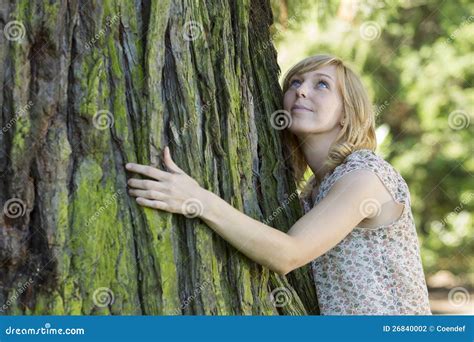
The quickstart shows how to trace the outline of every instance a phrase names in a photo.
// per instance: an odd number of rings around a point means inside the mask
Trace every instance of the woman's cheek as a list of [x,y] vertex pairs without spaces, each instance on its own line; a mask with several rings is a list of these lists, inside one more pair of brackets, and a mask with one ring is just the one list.
[[292,104],[295,101],[292,101],[291,94],[288,92],[286,92],[284,96],[284,100],[283,107],[284,105],[284,110],[289,111],[290,111]]

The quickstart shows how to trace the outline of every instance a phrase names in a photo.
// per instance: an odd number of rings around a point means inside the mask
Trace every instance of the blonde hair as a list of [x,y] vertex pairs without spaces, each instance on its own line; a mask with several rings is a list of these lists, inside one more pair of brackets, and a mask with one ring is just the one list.
[[[287,91],[290,86],[289,81],[293,76],[316,70],[329,65],[334,65],[336,69],[338,87],[341,95],[343,108],[344,125],[329,150],[328,157],[323,166],[328,168],[328,172],[332,171],[345,160],[345,158],[355,150],[364,149],[375,151],[376,147],[375,122],[375,118],[372,105],[367,94],[360,77],[341,60],[337,57],[329,55],[315,55],[304,59],[292,67],[286,74],[283,81],[283,94]],[[304,175],[308,165],[296,136],[286,129],[282,133],[283,144],[289,148],[290,156],[290,164],[295,181],[299,185],[304,179]],[[309,181],[310,188],[318,182],[314,174]]]

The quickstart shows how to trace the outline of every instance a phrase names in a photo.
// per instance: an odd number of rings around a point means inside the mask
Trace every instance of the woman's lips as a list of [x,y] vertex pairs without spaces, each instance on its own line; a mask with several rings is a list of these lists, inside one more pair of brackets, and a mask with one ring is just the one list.
[[312,110],[305,106],[299,105],[295,105],[290,109],[293,111],[297,110],[306,111],[312,111]]

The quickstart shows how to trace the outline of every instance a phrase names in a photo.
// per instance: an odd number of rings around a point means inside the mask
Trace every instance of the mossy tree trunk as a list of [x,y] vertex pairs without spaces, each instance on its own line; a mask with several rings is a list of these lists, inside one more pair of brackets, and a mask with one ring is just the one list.
[[271,314],[317,314],[317,302],[308,266],[282,277],[249,260],[222,239],[198,219],[142,208],[127,194],[125,162],[134,162],[162,167],[162,148],[168,143],[175,162],[201,184],[250,216],[285,231],[303,214],[287,165],[288,153],[281,144],[279,134],[271,125],[270,115],[281,106],[281,91],[277,82],[279,70],[269,33],[272,17],[268,1],[217,1],[212,5],[198,1],[18,1],[14,3],[2,0],[0,7],[0,101],[1,105],[0,164],[0,201],[3,211],[0,222],[0,314]]

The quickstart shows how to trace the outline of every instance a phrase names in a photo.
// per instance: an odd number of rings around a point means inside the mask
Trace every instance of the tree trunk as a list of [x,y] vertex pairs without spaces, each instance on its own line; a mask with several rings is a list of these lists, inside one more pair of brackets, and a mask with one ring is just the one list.
[[278,85],[279,68],[269,34],[272,16],[268,1],[217,1],[211,6],[204,2],[180,1],[38,1],[22,0],[15,3],[1,0],[0,11],[0,101],[2,111],[0,141],[0,203],[4,212],[0,222],[0,309],[2,314],[131,314],[136,315],[225,314],[314,314],[318,312],[314,287],[308,265],[282,277],[251,261],[222,239],[200,220],[141,207],[127,194],[125,162],[135,162],[164,168],[161,159],[163,146],[169,144],[174,161],[205,188],[212,191],[249,216],[285,231],[301,216],[302,211],[287,163],[289,154],[281,144],[280,133],[270,122],[270,114],[281,107],[281,91]]

